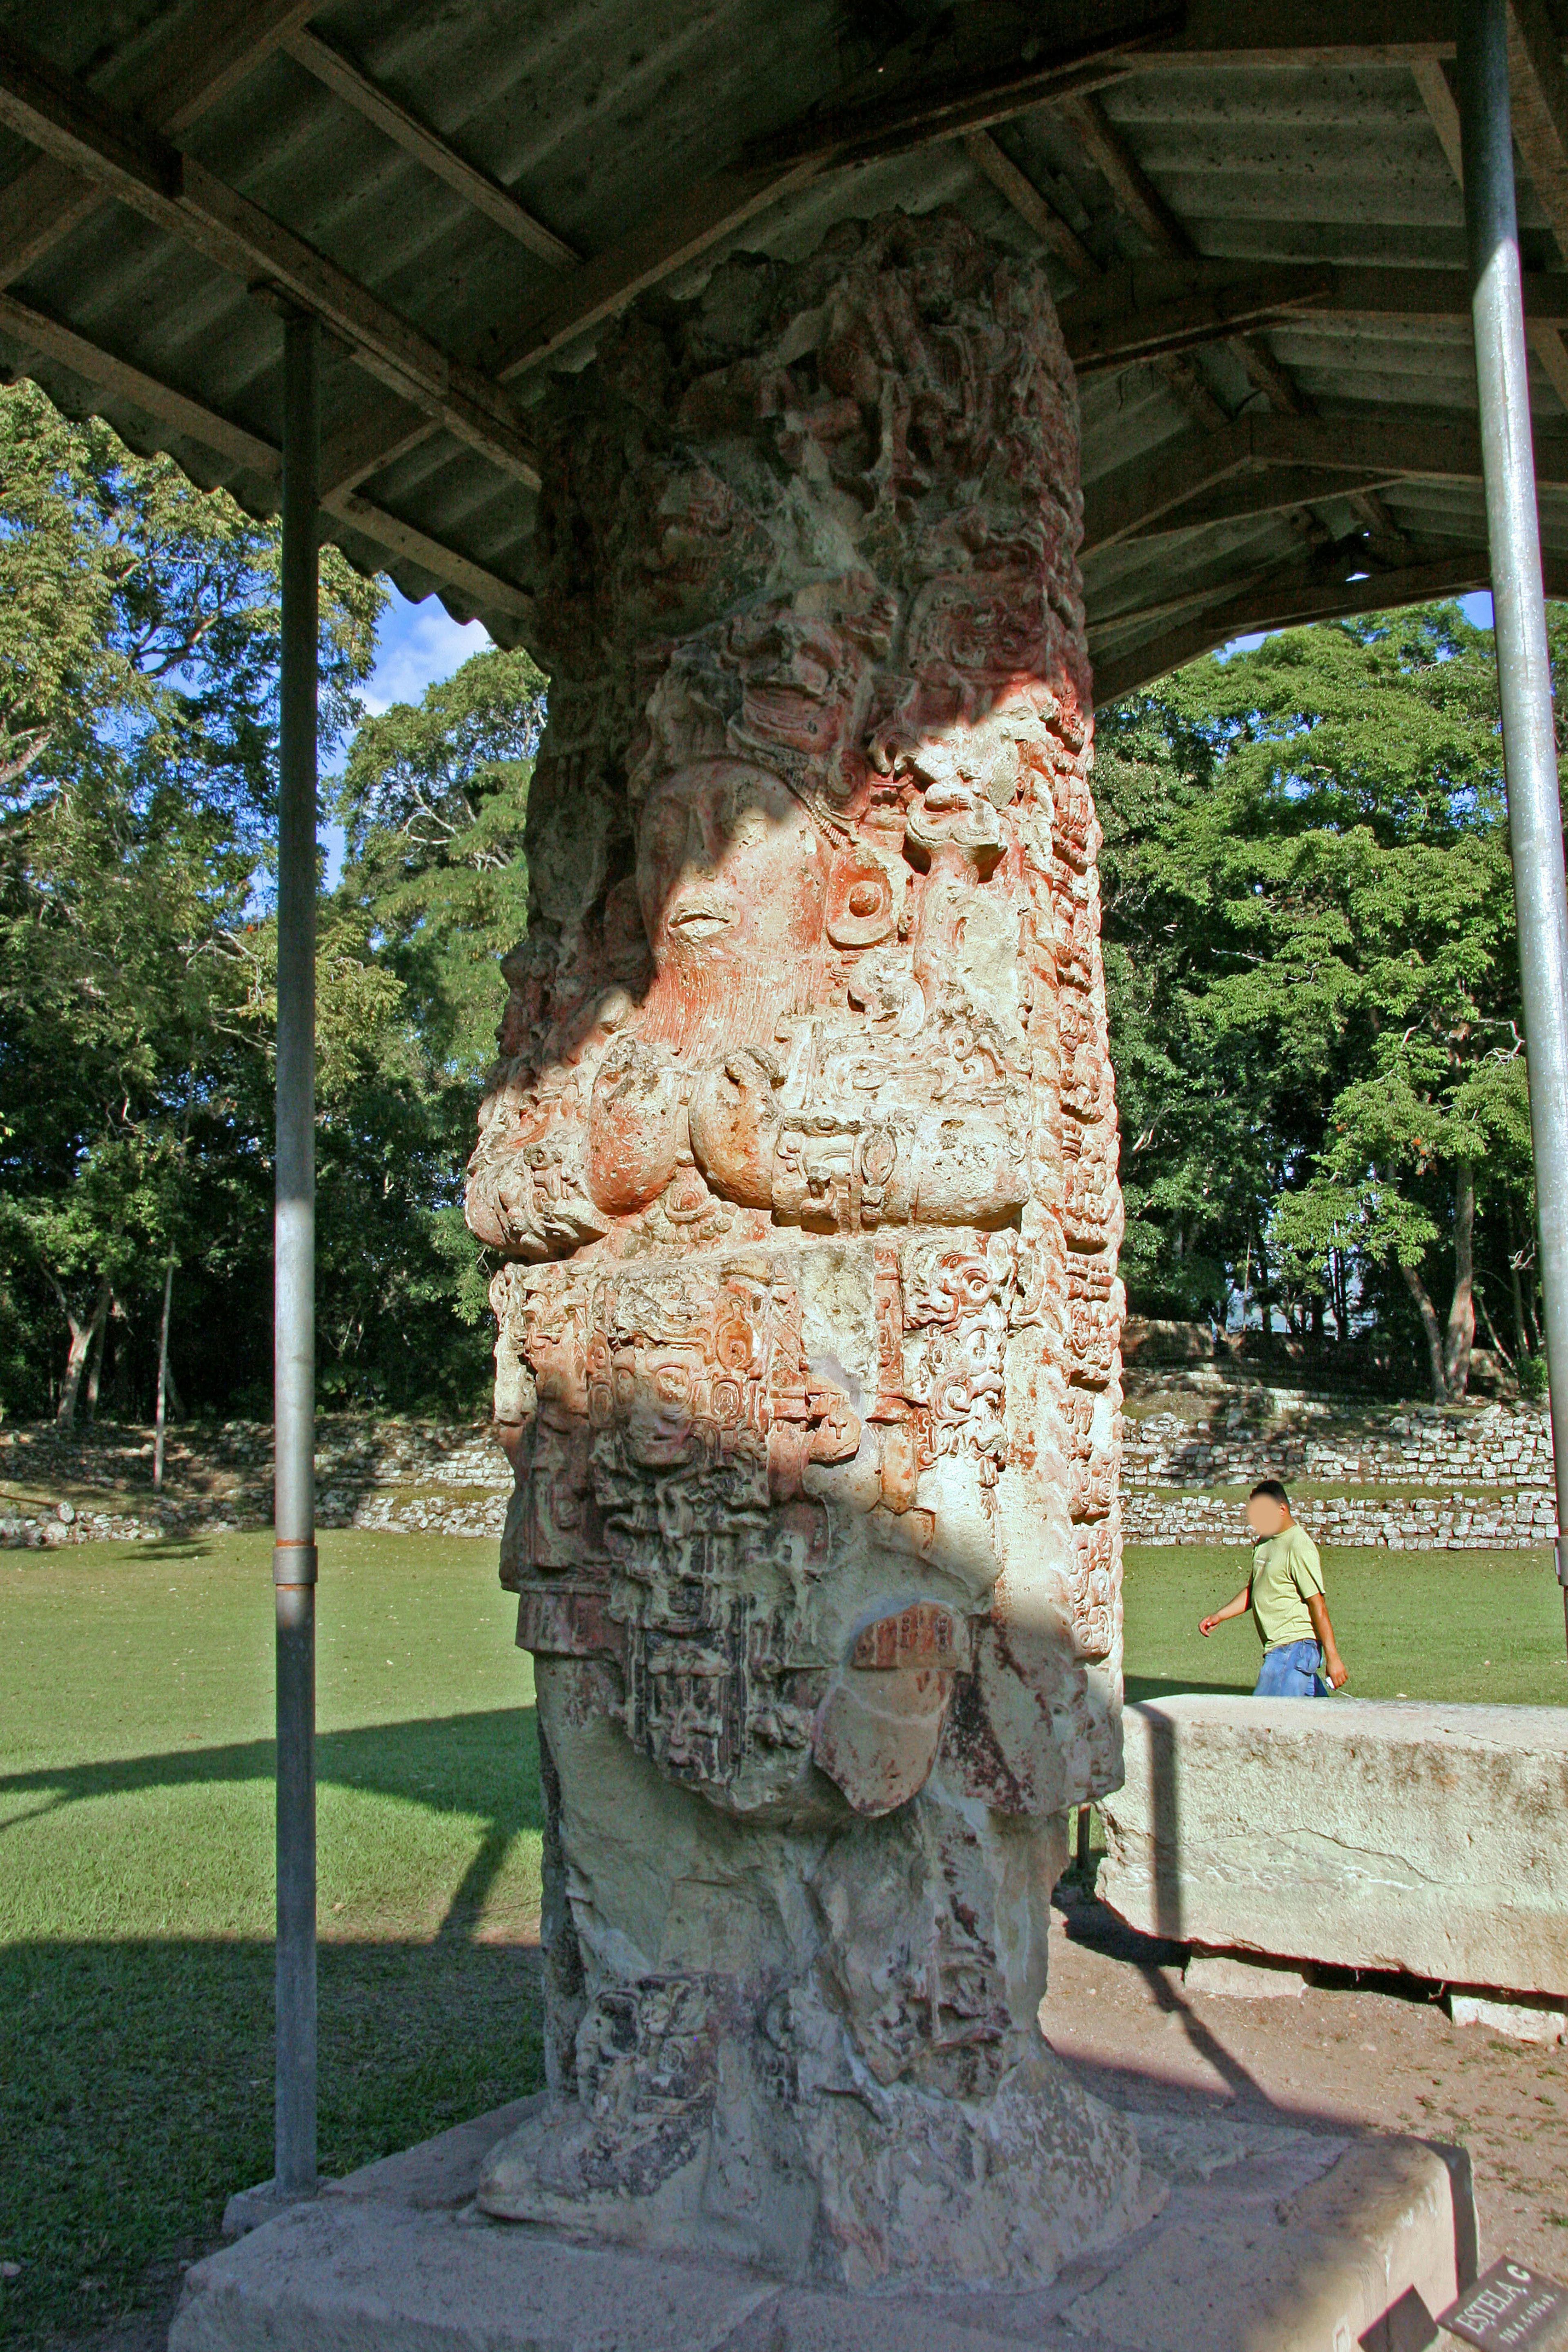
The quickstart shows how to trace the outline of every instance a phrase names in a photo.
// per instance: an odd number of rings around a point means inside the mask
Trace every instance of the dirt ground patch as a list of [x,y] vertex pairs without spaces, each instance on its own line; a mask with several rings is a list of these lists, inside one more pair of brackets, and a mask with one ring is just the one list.
[[[1449,2022],[1430,1986],[1390,1980],[1318,1982],[1299,1997],[1254,2000],[1190,1993],[1182,1983],[1183,1948],[1137,1935],[1068,1882],[1059,1890],[1052,1924],[1049,1990],[1042,2018],[1049,2041],[1098,2094],[1118,2106],[1342,2131],[1346,2126],[1460,2143],[1469,2150],[1475,2175],[1482,2266],[1506,2252],[1560,2279],[1568,2272],[1568,2047],[1519,2044]],[[161,2352],[179,2289],[179,2271],[170,2264],[158,2308],[121,2329],[53,2340],[53,2352]]]
[[1050,2043],[1099,2095],[1119,2106],[1342,2131],[1348,2126],[1460,2143],[1472,2157],[1483,2267],[1506,2252],[1561,2280],[1568,2273],[1568,2047],[1503,2041],[1479,2028],[1453,2026],[1438,2002],[1438,1987],[1387,1978],[1355,1982],[1348,1971],[1310,1986],[1298,1998],[1242,1999],[1190,1993],[1183,1984],[1184,1948],[1134,1933],[1068,1881],[1058,1891],[1052,1924],[1049,1987],[1041,2019]]

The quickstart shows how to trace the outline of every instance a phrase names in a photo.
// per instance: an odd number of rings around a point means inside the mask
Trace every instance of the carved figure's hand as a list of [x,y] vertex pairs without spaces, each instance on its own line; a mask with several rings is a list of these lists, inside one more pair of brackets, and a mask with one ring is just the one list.
[[483,1242],[510,1256],[529,1261],[564,1255],[606,1231],[608,1222],[577,1185],[560,1158],[550,1156],[549,1145],[534,1145],[531,1152],[480,1150],[470,1163],[465,1216],[469,1228]]
[[466,1220],[479,1240],[514,1258],[534,1260],[564,1255],[607,1230],[607,1221],[587,1193],[582,1111],[573,1087],[521,1090],[510,1084],[491,1098],[490,1115],[468,1169]]
[[612,1213],[626,1213],[645,1206],[664,1190],[674,1173],[679,1145],[680,1080],[667,1050],[626,1040],[611,1046],[602,1061],[594,1085],[589,1120],[589,1185],[596,1203]]
[[1002,1112],[966,1111],[952,1118],[933,1118],[920,1137],[914,1157],[914,1220],[920,1223],[961,1224],[990,1223],[1022,1206],[1029,1196],[1028,1162]]
[[778,1066],[757,1047],[747,1047],[731,1054],[720,1067],[703,1076],[695,1088],[689,1112],[693,1155],[713,1191],[746,1206],[767,1208],[773,1204],[774,1148],[778,1123],[774,1096],[783,1075]]

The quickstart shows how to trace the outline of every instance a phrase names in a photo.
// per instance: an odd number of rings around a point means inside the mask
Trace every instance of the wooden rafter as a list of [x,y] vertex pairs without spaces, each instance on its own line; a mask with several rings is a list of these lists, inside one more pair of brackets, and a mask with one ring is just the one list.
[[[696,184],[570,277],[554,302],[514,330],[498,328],[482,341],[480,361],[500,383],[512,383],[533,373],[647,291],[702,257],[742,230],[752,219],[813,183],[828,170],[950,138],[1005,119],[1071,85],[1112,79],[1126,72],[1128,35],[1109,25],[1094,51],[1037,64],[1022,77],[1015,65],[1001,68],[990,83],[966,82],[960,93],[929,90],[862,107],[814,110],[766,143],[755,142],[746,158]],[[384,455],[378,455],[370,418],[354,453],[355,479],[363,480],[410,446],[402,419],[389,416]]]
[[[1129,694],[1143,690],[1177,667],[1242,635],[1386,610],[1467,593],[1489,585],[1489,561],[1485,548],[1467,548],[1356,580],[1326,576],[1321,567],[1308,565],[1284,569],[1173,623],[1142,644],[1093,659],[1096,707],[1102,709]],[[1544,566],[1548,596],[1568,595],[1568,564],[1549,559]]]
[[[268,484],[281,481],[281,453],[275,445],[6,294],[0,293],[0,331],[26,349],[136,406],[168,427]],[[526,622],[534,609],[532,598],[516,584],[350,491],[338,488],[325,494],[325,510],[376,545],[417,564],[484,612]]]
[[1085,92],[1059,102],[1055,111],[1072,127],[1081,147],[1106,181],[1123,213],[1137,225],[1158,253],[1186,255],[1193,249],[1186,230],[1139,164],[1096,97]]
[[[971,160],[1049,248],[1057,252],[1073,271],[1082,290],[1099,284],[1106,275],[1101,264],[989,132],[972,133],[964,142]],[[1156,357],[1152,363],[1192,417],[1209,430],[1222,429],[1228,418],[1189,358],[1178,353]]]
[[[123,64],[113,59],[92,85],[98,95],[131,110],[164,137],[176,138],[252,73],[308,16],[320,0],[211,0],[194,26],[186,14],[176,17],[174,30]],[[51,156],[42,155],[0,193],[0,284],[10,283],[71,232],[104,201],[101,186]]]
[[296,62],[509,235],[558,268],[575,268],[582,257],[535,217],[499,182],[469,163],[447,142],[359,70],[346,57],[305,27],[285,37],[279,46]]
[[963,143],[972,163],[991,182],[1046,246],[1062,258],[1080,282],[1090,282],[1100,274],[1100,265],[1068,222],[1051,205],[988,131],[967,133]]
[[[1218,435],[1187,435],[1087,483],[1084,491],[1084,549],[1087,553],[1206,519],[1209,501],[1221,502],[1250,477],[1259,485],[1260,504],[1237,506],[1235,512],[1273,511],[1270,478],[1290,469],[1311,471],[1331,487],[1324,494],[1342,497],[1373,480],[1415,479],[1479,484],[1482,477],[1479,429],[1472,424],[1434,422],[1429,413],[1395,411],[1361,417],[1307,418],[1276,415],[1243,415]],[[1537,478],[1543,487],[1568,488],[1568,438],[1558,433],[1537,441]]]
[[1458,106],[1444,65],[1435,58],[1414,64],[1411,72],[1456,181],[1463,186],[1462,140]]
[[1155,47],[1142,62],[1153,70],[1164,67],[1189,71],[1194,64],[1241,67],[1288,64],[1299,67],[1403,65],[1453,58],[1455,47],[1453,0],[1190,0],[1183,32]]
[[[1258,263],[1207,261],[1122,264],[1058,306],[1064,335],[1079,374],[1121,367],[1161,352],[1215,341],[1246,321],[1280,321],[1294,317],[1440,320],[1469,325],[1472,292],[1467,273],[1456,270],[1322,263]],[[1568,270],[1525,271],[1523,282],[1527,317],[1538,326],[1568,327]],[[1295,387],[1277,404],[1290,407]],[[1280,366],[1269,354],[1267,376]]]
[[321,318],[347,344],[359,364],[490,461],[538,487],[531,448],[507,393],[479,372],[457,362],[334,263],[134,115],[106,102],[35,53],[0,38],[0,121],[243,281],[261,284]]
[[[1145,173],[1121,133],[1092,93],[1079,93],[1065,100],[1058,110],[1075,131],[1081,148],[1100,171],[1125,215],[1135,223],[1158,253],[1191,261],[1196,258],[1188,230]],[[1233,329],[1249,322],[1226,311],[1215,325],[1180,339],[1189,344],[1215,340],[1223,332],[1247,378],[1279,411],[1294,415],[1310,415],[1312,404],[1289,372],[1258,334],[1236,333]],[[1373,543],[1380,559],[1386,553],[1397,561],[1407,551],[1399,528],[1375,491],[1361,489],[1352,494],[1352,506],[1373,534]],[[1311,545],[1327,536],[1320,520],[1304,505],[1290,511],[1291,526]]]

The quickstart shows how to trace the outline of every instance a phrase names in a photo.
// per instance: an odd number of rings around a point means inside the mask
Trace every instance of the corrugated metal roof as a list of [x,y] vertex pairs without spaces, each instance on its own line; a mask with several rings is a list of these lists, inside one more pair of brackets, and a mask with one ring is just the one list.
[[[765,142],[850,84],[875,94],[878,58],[907,74],[910,41],[963,46],[969,16],[889,0],[321,0],[309,28],[591,264],[722,166],[755,161]],[[1415,41],[1430,11],[1366,0],[1366,52],[1344,59],[1137,57],[1098,93],[1100,154],[1071,106],[1049,103],[992,122],[990,134],[1056,215],[1053,279],[1064,299],[1084,276],[1151,253],[1141,184],[1165,250],[1233,261],[1465,267],[1461,192],[1409,57],[1377,58],[1374,18]],[[483,212],[272,39],[306,21],[286,0],[57,0],[46,16],[27,0],[0,0],[0,26],[116,102],[130,92],[154,121],[170,58],[254,35],[246,66],[205,109],[188,106],[174,131],[188,153],[317,248],[445,352],[489,367],[577,282]],[[268,511],[276,498],[282,339],[275,312],[239,278],[120,200],[81,204],[53,239],[26,238],[43,200],[36,147],[0,131],[0,353],[71,411],[104,414],[136,448],[167,447],[194,478]],[[1084,568],[1092,654],[1112,693],[1233,626],[1249,598],[1261,620],[1365,571],[1345,599],[1409,592],[1447,567],[1457,583],[1486,576],[1484,514],[1479,481],[1409,474],[1366,495],[1328,485],[1293,509],[1230,514],[1087,547]],[[1141,457],[1196,447],[1231,419],[1263,414],[1473,425],[1476,390],[1467,320],[1355,316],[1322,309],[1196,348],[1177,362],[1143,362],[1085,377],[1081,394],[1087,498]],[[526,482],[443,425],[419,435],[343,489],[332,528],[353,561],[485,621],[503,642],[527,638],[535,498]],[[953,202],[981,229],[1033,250],[1037,232],[952,137],[823,174],[765,207],[664,281],[686,291],[730,248],[799,255],[843,216]],[[345,350],[325,369],[324,442],[343,447],[391,398]],[[1015,24],[1046,45],[1107,14],[1049,0],[1025,15],[996,0],[983,16],[988,58]],[[1568,465],[1552,465],[1541,505],[1549,570],[1568,579]],[[128,369],[255,438],[216,451]],[[1548,216],[1521,174],[1520,202],[1527,267],[1562,268]],[[1327,0],[1239,0],[1214,20],[1305,26]],[[1532,386],[1539,436],[1563,454],[1565,404],[1542,368]],[[543,380],[536,369],[513,386],[524,408]],[[38,318],[67,332],[40,354]]]

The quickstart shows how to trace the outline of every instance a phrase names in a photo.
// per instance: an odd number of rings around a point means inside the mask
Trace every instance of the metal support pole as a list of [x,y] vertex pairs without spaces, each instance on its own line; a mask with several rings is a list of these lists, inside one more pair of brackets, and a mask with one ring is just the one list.
[[277,1889],[275,2187],[281,2195],[309,2195],[316,2186],[316,1941],[314,1399],[314,1071],[318,641],[318,333],[312,318],[290,318],[286,322],[283,456],[275,1242],[275,1508]]
[[1475,346],[1495,626],[1524,1015],[1555,1472],[1559,1581],[1564,1581],[1563,1539],[1568,1537],[1568,909],[1551,675],[1545,622],[1514,186],[1506,0],[1458,0],[1457,61]]

